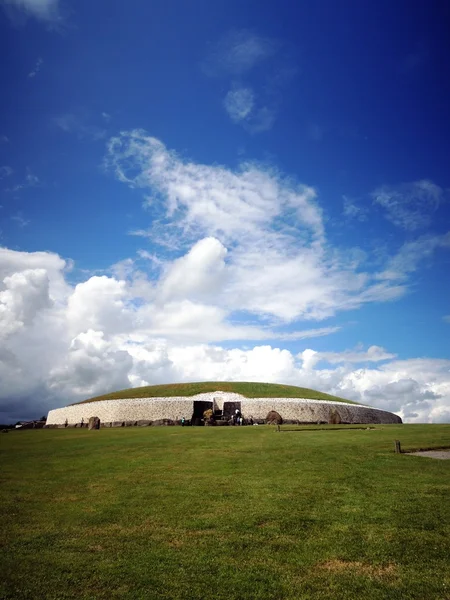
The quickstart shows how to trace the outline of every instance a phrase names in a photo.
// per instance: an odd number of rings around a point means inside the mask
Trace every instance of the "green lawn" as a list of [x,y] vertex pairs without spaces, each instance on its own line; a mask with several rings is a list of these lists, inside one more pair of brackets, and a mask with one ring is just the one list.
[[390,425],[368,430],[352,429],[335,431],[286,427],[279,433],[269,426],[200,428],[149,427],[88,430],[46,430],[14,431],[0,436],[2,532],[0,599],[175,599],[277,599],[450,600],[450,462],[393,453],[395,438],[401,440],[403,448],[450,446],[450,425]]
[[157,385],[126,389],[95,397],[82,402],[93,402],[95,401],[128,398],[191,396],[202,393],[219,391],[234,392],[249,398],[274,398],[278,397],[285,398],[302,398],[354,403],[349,400],[310,389],[280,384],[245,382],[219,382],[204,382]]

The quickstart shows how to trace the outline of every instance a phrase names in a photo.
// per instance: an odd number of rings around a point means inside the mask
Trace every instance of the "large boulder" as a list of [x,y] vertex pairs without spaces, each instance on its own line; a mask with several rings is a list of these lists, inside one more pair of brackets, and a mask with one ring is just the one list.
[[89,430],[99,429],[100,427],[100,421],[99,417],[94,416],[89,418],[88,427]]
[[206,422],[210,420],[213,416],[213,410],[210,408],[203,412],[203,418],[205,421]]
[[338,425],[336,424],[341,424],[341,417],[338,411],[334,408],[330,411],[329,416],[328,423],[331,424]]
[[284,422],[280,414],[276,411],[272,410],[267,414],[266,418],[266,422],[267,424],[276,425],[280,425]]

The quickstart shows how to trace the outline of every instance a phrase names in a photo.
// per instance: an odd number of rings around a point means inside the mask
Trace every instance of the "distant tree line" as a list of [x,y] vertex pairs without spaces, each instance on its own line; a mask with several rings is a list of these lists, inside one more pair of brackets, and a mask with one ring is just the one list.
[[[18,425],[22,425],[25,421],[21,420],[23,421],[18,421],[14,423],[10,423],[6,424],[4,423],[0,423],[0,429],[13,429]],[[46,421],[47,417],[45,415],[38,419],[31,419],[26,422],[39,421]]]

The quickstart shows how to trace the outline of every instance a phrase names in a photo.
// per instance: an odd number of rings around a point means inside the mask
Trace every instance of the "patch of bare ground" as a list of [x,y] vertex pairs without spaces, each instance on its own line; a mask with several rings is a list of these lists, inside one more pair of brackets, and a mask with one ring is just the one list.
[[445,460],[450,460],[450,449],[446,449],[448,450],[437,450],[423,451],[409,452],[408,454],[416,456],[419,456],[431,458]]
[[321,563],[317,564],[315,568],[335,573],[356,573],[361,574],[367,577],[379,579],[389,578],[397,574],[397,567],[392,563],[385,565],[373,565],[357,561],[346,561],[338,559],[334,559]]

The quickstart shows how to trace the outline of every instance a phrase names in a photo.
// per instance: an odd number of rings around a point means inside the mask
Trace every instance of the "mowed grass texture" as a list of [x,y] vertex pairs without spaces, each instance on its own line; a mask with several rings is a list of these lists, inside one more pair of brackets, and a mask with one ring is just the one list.
[[401,440],[403,449],[450,446],[450,425],[383,425],[370,429],[283,427],[280,433],[270,426],[213,428],[127,428],[88,430],[30,430],[0,435],[2,516],[0,598],[5,599],[187,599],[307,599],[448,600],[450,596],[450,462],[393,453],[395,439]]
[[354,403],[348,400],[307,388],[278,384],[250,382],[198,382],[194,383],[165,384],[126,389],[95,397],[79,403],[127,398],[173,397],[178,396],[191,396],[202,393],[220,391],[237,393],[249,398],[302,398]]

